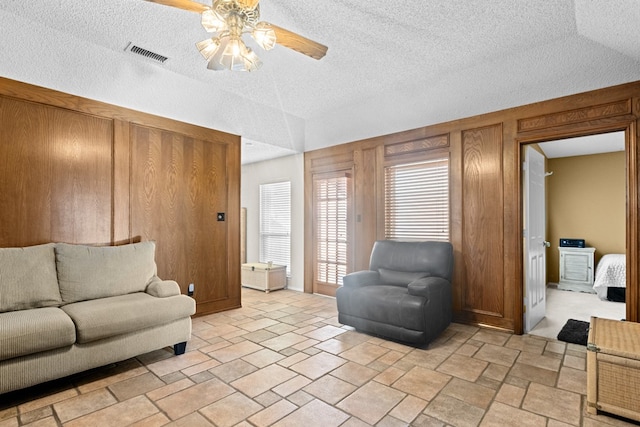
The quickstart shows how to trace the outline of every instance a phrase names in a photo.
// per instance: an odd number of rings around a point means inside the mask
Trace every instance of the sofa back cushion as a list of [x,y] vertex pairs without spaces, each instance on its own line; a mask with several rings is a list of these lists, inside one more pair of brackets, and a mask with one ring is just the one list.
[[54,243],[21,248],[0,248],[0,312],[4,312],[46,307],[59,306],[62,302],[57,280],[54,247]]
[[60,293],[63,301],[67,303],[89,300],[126,294],[136,292],[144,292],[147,285],[157,273],[157,269],[154,258],[155,254],[155,242],[141,242],[133,244],[118,246],[98,247],[79,245],[73,245],[60,243],[56,245],[55,250]]
[[394,272],[394,280],[398,276],[397,272],[425,273],[423,277],[434,276],[451,281],[453,266],[453,248],[449,242],[434,241],[414,242],[404,242],[388,240],[375,241],[372,251],[370,261],[370,270],[379,271],[382,275],[381,268]]

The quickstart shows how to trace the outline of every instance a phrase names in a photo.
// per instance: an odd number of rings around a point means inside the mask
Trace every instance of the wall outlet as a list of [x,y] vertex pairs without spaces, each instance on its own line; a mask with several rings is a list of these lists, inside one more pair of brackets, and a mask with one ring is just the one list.
[[188,296],[193,296],[195,288],[194,284],[192,282],[188,287]]

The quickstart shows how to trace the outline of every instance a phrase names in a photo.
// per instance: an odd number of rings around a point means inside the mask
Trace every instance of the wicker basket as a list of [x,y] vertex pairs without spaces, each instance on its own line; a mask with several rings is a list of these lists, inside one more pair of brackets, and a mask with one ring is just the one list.
[[628,322],[592,317],[588,338],[587,353],[587,411],[592,414],[596,414],[599,410],[640,421],[640,323]]
[[241,272],[241,282],[242,286],[264,291],[268,293],[273,290],[284,289],[287,283],[286,270],[286,266],[263,263],[248,263],[242,265]]

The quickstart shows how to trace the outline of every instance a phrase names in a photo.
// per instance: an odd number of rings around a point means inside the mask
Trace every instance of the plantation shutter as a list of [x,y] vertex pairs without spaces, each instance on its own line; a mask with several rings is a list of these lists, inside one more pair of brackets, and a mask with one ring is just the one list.
[[260,186],[260,262],[272,262],[277,265],[283,265],[287,266],[287,273],[289,276],[290,270],[291,215],[291,188],[290,181],[276,183],[264,184]]
[[349,179],[347,175],[315,180],[316,216],[316,282],[342,286],[342,277],[347,273],[348,253],[348,227]]
[[448,159],[439,159],[422,162],[385,167],[385,235],[386,239],[410,241],[415,240],[426,240],[449,241],[449,170]]

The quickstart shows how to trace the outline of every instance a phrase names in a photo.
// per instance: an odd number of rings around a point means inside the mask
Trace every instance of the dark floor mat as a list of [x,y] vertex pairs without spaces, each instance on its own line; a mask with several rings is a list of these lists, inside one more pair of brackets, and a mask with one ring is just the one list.
[[557,339],[561,341],[587,346],[588,335],[590,324],[589,322],[581,321],[579,320],[569,319],[558,334]]

